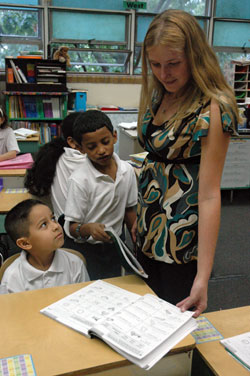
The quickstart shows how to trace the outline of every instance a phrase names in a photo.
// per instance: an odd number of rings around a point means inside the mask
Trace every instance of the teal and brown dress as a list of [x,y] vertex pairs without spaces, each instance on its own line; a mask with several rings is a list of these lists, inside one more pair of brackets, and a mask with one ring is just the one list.
[[[137,226],[139,247],[146,256],[162,262],[181,264],[186,263],[197,258],[198,228],[198,203],[199,165],[201,153],[201,137],[207,136],[210,122],[210,100],[203,100],[194,112],[190,114],[179,123],[177,129],[175,124],[167,122],[159,126],[154,125],[150,111],[146,111],[142,127],[142,135],[139,140],[141,144],[148,153],[143,165],[139,178],[139,193],[137,215]],[[221,119],[224,132],[236,133],[229,114],[221,109]]]

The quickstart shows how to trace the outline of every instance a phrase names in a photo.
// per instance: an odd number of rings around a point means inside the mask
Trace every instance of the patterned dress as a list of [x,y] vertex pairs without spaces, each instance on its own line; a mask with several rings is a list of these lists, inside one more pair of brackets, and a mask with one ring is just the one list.
[[[137,213],[137,225],[139,246],[143,253],[150,258],[167,263],[174,263],[181,264],[186,263],[197,258],[198,228],[198,184],[199,166],[201,151],[201,137],[207,136],[210,122],[210,100],[203,100],[197,107],[195,111],[179,122],[177,129],[175,124],[168,121],[160,126],[153,125],[150,111],[146,111],[142,127],[142,136],[139,140],[145,150],[149,152],[144,162],[139,178],[139,193]],[[229,114],[221,111],[221,116],[223,131],[235,134],[234,128]]]

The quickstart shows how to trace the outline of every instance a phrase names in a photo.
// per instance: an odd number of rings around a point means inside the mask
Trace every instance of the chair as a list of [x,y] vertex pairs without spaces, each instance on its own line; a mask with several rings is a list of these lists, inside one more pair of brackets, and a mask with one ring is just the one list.
[[71,253],[76,255],[83,261],[85,266],[86,266],[87,262],[86,264],[86,260],[84,256],[78,251],[73,249],[65,248],[60,248],[63,250]]
[[[0,282],[1,282],[3,275],[5,271],[11,264],[16,258],[20,256],[20,252],[9,257],[5,260],[0,268]],[[84,262],[84,263],[86,267],[86,260],[84,256],[78,251],[72,249],[64,248],[60,248],[66,251],[76,255]]]
[[1,282],[3,275],[5,271],[11,264],[14,260],[20,256],[20,252],[18,253],[17,253],[9,257],[5,260],[0,268],[0,282]]

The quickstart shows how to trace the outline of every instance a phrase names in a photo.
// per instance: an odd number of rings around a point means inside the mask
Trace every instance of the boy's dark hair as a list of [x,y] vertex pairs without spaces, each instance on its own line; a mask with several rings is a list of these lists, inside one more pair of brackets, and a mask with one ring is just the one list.
[[5,119],[3,123],[0,125],[0,129],[4,129],[8,127],[9,126],[8,122],[8,118],[6,113],[4,109],[1,106],[0,109],[0,118],[4,118]]
[[94,132],[97,130],[106,126],[111,133],[113,134],[113,127],[112,123],[110,119],[106,114],[101,111],[97,110],[87,110],[89,111],[79,113],[78,117],[75,119],[73,127],[73,137],[76,142],[80,145],[81,145],[82,139],[82,135],[89,132]]
[[37,205],[46,205],[39,200],[32,199],[28,199],[21,202],[12,208],[7,214],[5,220],[4,226],[7,233],[16,244],[16,240],[22,237],[25,237],[29,235],[29,216],[32,208]]
[[41,147],[36,155],[35,160],[31,169],[28,169],[25,178],[24,186],[27,188],[30,193],[36,196],[40,197],[45,196],[50,194],[51,187],[55,174],[57,162],[60,157],[64,152],[64,147],[70,147],[67,143],[67,137],[73,137],[73,126],[74,122],[78,116],[80,112],[73,112],[68,115],[62,122],[61,127],[63,137],[56,138],[50,142]]

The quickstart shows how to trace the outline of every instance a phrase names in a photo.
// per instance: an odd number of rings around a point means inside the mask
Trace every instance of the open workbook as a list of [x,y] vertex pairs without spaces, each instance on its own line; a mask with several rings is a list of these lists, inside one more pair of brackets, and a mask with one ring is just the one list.
[[39,312],[81,333],[90,338],[94,336],[98,337],[123,356],[133,363],[145,369],[149,369],[166,354],[181,340],[197,327],[196,320],[192,318],[193,312],[188,311],[182,312],[175,306],[153,295],[149,294],[142,296],[128,291],[101,280],[98,280],[88,285],[43,309]]
[[230,354],[243,365],[246,369],[250,371],[250,332],[247,332],[242,334],[227,338],[220,340],[221,343]]
[[146,278],[148,278],[148,276],[141,265],[138,261],[133,253],[121,239],[113,229],[112,227],[108,227],[104,229],[108,234],[111,237],[116,249],[119,254],[121,265],[129,272],[134,272],[140,276]]

